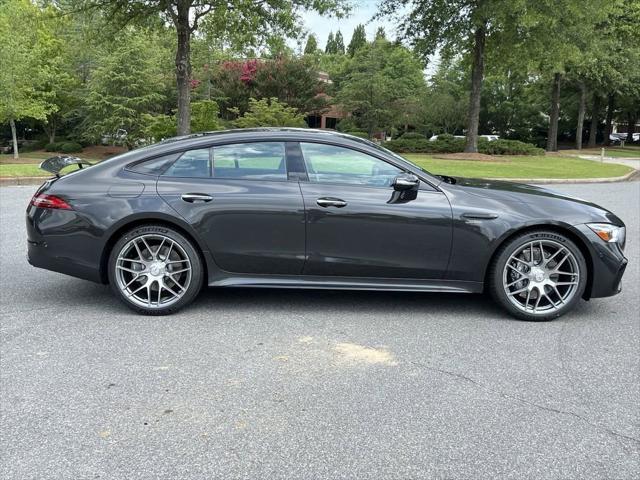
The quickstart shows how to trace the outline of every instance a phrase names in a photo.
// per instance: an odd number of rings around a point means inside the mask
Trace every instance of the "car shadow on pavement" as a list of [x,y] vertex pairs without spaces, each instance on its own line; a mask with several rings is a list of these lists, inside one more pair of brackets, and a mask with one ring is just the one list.
[[[303,315],[307,313],[334,315],[339,312],[363,315],[424,315],[445,317],[460,315],[513,320],[494,304],[488,295],[443,293],[303,289],[259,288],[236,288],[211,287],[204,288],[194,303],[181,310],[180,315],[189,316],[190,312],[198,316],[215,312],[229,312],[237,315],[263,313]],[[16,298],[5,312],[11,314],[42,308],[58,310],[85,308],[90,312],[94,310],[102,312],[112,311],[114,315],[137,315],[118,300],[108,285],[103,285],[67,277],[64,282],[60,278],[55,282],[42,282],[33,287],[32,293],[43,305],[23,304],[22,298]]]
[[362,314],[371,314],[410,315],[408,314],[454,315],[458,313],[505,317],[487,295],[471,294],[377,291],[375,291],[261,288],[209,288],[203,290],[194,304],[194,308],[255,312],[257,310],[279,312],[284,311],[299,314],[312,310],[316,314],[324,312],[333,314],[337,311]]

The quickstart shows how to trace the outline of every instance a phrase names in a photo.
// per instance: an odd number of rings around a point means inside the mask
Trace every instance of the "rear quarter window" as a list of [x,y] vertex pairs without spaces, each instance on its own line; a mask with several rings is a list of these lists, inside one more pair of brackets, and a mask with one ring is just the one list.
[[180,156],[180,152],[172,154],[141,161],[128,166],[127,170],[139,173],[158,176],[163,174],[168,167]]

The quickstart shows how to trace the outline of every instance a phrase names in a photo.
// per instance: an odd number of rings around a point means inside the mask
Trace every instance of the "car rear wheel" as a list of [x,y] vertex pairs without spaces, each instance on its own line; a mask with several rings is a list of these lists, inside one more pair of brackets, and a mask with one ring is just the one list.
[[587,266],[582,252],[569,238],[554,232],[541,230],[529,232],[514,238],[500,248],[489,270],[488,289],[495,300],[515,317],[526,320],[545,321],[554,319],[573,309],[583,295],[587,280]]
[[112,289],[125,304],[139,313],[154,315],[162,315],[172,313],[192,302],[201,289],[203,281],[203,270],[202,263],[195,246],[179,232],[167,227],[156,225],[136,227],[123,235],[115,244],[109,259],[109,280]]

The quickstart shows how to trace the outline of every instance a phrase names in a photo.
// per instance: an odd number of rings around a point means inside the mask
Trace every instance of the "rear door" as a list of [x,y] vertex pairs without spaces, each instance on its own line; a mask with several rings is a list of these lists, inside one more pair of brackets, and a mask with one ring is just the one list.
[[305,245],[304,206],[297,179],[289,180],[286,156],[287,144],[283,142],[249,142],[216,146],[212,148],[187,151],[157,180],[158,194],[190,223],[207,244],[216,264],[223,270],[236,273],[275,274],[300,274],[304,265]]
[[446,195],[424,182],[412,191],[398,192],[392,185],[396,176],[406,173],[400,168],[380,158],[349,148],[318,143],[300,143],[301,149],[309,180],[300,183],[306,208],[307,234],[307,260],[304,270],[305,275],[354,276],[361,277],[439,279],[445,275],[451,247],[452,229],[451,209]]

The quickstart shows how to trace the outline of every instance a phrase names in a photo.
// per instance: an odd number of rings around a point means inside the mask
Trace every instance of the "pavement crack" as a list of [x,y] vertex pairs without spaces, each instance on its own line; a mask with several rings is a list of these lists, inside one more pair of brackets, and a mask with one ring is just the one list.
[[599,425],[580,415],[574,412],[539,404],[525,399],[515,395],[509,394],[493,388],[466,375],[456,372],[412,361],[410,363],[421,368],[443,374],[471,384],[488,392],[506,399],[520,403],[540,410],[562,415],[571,416],[600,431],[611,435],[617,438],[629,440],[640,445],[640,439],[614,431],[611,428]]

